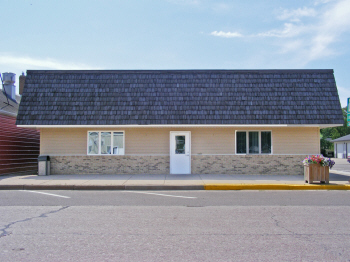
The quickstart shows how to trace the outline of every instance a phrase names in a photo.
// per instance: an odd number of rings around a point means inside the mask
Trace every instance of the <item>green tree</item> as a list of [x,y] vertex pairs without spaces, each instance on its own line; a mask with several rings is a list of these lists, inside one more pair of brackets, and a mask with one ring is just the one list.
[[337,127],[333,127],[329,128],[321,129],[321,133],[322,137],[326,138],[330,138],[334,139],[350,134],[350,127],[347,126],[347,109],[345,106],[342,110],[343,114],[344,122],[343,126]]
[[332,140],[336,139],[340,137],[341,137],[340,133],[337,129],[333,129],[331,132],[331,136]]
[[332,143],[324,138],[325,137],[321,137],[321,141],[320,139],[321,145],[321,151],[324,153],[326,149],[331,150],[333,150],[334,145],[332,144],[334,143]]
[[320,130],[320,136],[321,150],[323,150],[328,149],[333,150],[333,143],[330,142],[326,140],[326,138],[330,138],[333,140],[346,135],[350,134],[350,127],[347,126],[347,107],[343,107],[342,110],[343,114],[344,122],[343,126],[327,128],[323,129]]

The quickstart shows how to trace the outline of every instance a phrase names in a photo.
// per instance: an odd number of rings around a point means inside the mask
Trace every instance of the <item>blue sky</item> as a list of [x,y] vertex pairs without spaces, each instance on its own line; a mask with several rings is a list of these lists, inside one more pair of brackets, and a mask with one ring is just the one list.
[[247,0],[216,1],[204,0],[133,0],[123,1],[101,0],[97,1],[33,0],[1,0],[2,36],[0,43],[0,72],[15,72],[17,76],[29,69],[334,69],[342,107],[346,105],[346,98],[350,96],[350,0],[307,0],[299,1],[271,0],[267,1]]

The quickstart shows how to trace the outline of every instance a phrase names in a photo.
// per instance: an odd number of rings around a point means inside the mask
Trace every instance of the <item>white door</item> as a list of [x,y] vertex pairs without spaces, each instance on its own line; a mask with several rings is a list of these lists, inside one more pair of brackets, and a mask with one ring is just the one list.
[[341,143],[337,143],[337,158],[343,158],[343,150],[344,152],[343,148],[343,144]]
[[191,140],[191,134],[189,131],[179,132],[172,131],[170,134],[170,174],[191,174],[191,143],[190,138]]

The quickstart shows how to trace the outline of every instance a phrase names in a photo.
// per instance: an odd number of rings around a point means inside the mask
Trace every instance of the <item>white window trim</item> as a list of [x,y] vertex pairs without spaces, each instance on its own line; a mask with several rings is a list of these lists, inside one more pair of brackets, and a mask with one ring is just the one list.
[[[235,130],[235,154],[238,155],[273,155],[273,134],[272,130]],[[249,154],[249,132],[258,132],[259,134],[259,153],[257,154]],[[261,132],[270,132],[271,134],[271,153],[261,153]],[[237,132],[246,132],[246,152],[248,153],[237,153]]]
[[[87,145],[86,149],[87,155],[92,156],[90,155],[97,156],[116,156],[125,155],[125,131],[123,130],[88,130],[87,133]],[[124,153],[122,154],[101,154],[101,133],[103,132],[111,132],[111,145],[113,145],[113,132],[116,132],[123,133],[123,139]],[[98,147],[99,151],[98,154],[89,154],[89,133],[91,132],[97,132],[99,136],[98,135],[99,143]],[[111,151],[112,153],[112,150]]]

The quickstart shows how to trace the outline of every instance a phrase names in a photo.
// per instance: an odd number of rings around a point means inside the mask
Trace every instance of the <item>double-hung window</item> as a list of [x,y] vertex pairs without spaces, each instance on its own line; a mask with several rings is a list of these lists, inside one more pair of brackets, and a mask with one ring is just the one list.
[[88,131],[88,143],[87,154],[90,155],[124,155],[125,151],[124,146],[124,132],[118,131]]
[[236,154],[271,154],[272,152],[272,146],[271,131],[236,131]]

